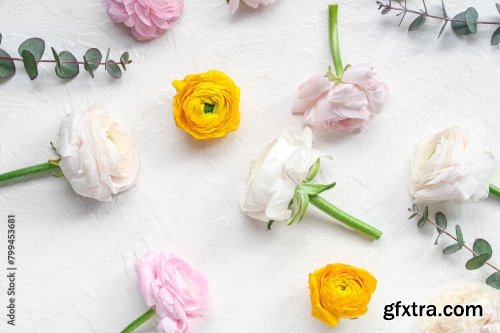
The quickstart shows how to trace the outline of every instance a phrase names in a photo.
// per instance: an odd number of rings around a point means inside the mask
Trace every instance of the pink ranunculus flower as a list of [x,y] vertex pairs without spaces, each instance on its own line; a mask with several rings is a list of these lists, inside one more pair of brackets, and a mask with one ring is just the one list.
[[173,254],[168,254],[161,252],[152,252],[139,259],[136,264],[136,270],[138,274],[140,291],[147,305],[155,308],[159,324],[157,328],[159,333],[190,333],[194,331],[207,311],[209,303],[208,284],[204,275]]
[[165,31],[169,30],[172,24],[183,14],[184,0],[105,0],[108,14],[113,21],[122,23],[131,28],[131,32],[134,38],[140,41],[147,41],[161,36]]
[[277,1],[275,0],[229,0],[230,13],[233,14],[236,12],[239,7],[240,1],[242,1],[249,6],[255,9],[260,5],[268,5],[272,4]]
[[360,130],[380,112],[385,102],[388,92],[387,85],[374,79],[374,68],[367,64],[359,64],[351,67],[345,71],[340,83],[330,82],[326,77],[319,75],[314,76],[299,86],[298,98],[292,109],[292,114],[303,114],[305,123],[314,127],[321,127],[331,131],[338,130],[350,132]]

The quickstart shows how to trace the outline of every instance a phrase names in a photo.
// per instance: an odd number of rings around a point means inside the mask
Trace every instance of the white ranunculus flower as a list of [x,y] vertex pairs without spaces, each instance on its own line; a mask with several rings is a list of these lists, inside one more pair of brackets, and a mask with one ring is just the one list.
[[89,197],[101,201],[111,201],[113,195],[127,190],[134,185],[139,167],[139,160],[135,145],[128,132],[110,116],[104,108],[95,106],[84,112],[73,112],[65,117],[60,126],[60,138],[58,144],[58,153],[62,156],[59,166],[75,192],[85,197]]
[[241,200],[241,208],[246,215],[266,222],[273,220],[280,221],[290,219],[291,211],[288,207],[293,197],[296,188],[306,177],[310,168],[321,154],[312,149],[312,141],[313,137],[311,129],[307,127],[303,129],[295,128],[287,130],[265,148],[251,165],[249,177],[245,192]]
[[454,316],[448,317],[444,316],[428,318],[422,328],[424,333],[500,333],[500,291],[492,288],[484,284],[476,283],[471,283],[460,286],[443,295],[435,304],[440,312],[446,304],[454,307],[456,305],[481,305],[483,310],[482,316],[466,316],[458,317]]
[[478,130],[470,131],[457,127],[450,127],[422,141],[418,146],[416,154],[411,167],[411,179],[410,190],[415,202],[423,204],[451,200],[459,200],[463,201],[471,199],[475,201],[487,198],[489,191],[489,179],[493,164],[492,158],[484,146],[483,132]]

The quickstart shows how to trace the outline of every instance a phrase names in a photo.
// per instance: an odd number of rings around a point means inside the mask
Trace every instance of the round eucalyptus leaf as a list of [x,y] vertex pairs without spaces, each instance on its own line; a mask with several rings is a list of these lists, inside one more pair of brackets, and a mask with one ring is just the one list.
[[[16,70],[15,65],[13,61],[8,59],[0,59],[0,79],[6,79],[11,77],[15,74]],[[3,50],[1,48],[0,50],[0,58],[11,58],[9,54]]]
[[124,52],[121,56],[120,59],[121,65],[126,72],[126,64],[128,64],[129,58],[129,54],[128,52]]
[[86,56],[83,56],[84,62],[84,69],[90,74],[92,78],[94,78],[94,74],[92,69],[90,65],[87,60]]
[[477,31],[477,26],[478,14],[477,10],[473,7],[469,7],[466,11],[465,14],[465,18],[467,26],[471,32],[471,33],[475,34]]
[[486,281],[487,284],[492,287],[496,289],[500,289],[500,272],[496,272],[488,277]]
[[481,255],[474,257],[466,262],[466,269],[470,270],[474,270],[479,268],[483,266],[491,257],[490,255],[486,254],[481,254]]
[[447,227],[447,219],[444,213],[440,212],[439,212],[435,214],[435,220],[436,224],[438,227],[436,228],[439,233],[442,233]]
[[85,53],[85,57],[91,70],[93,71],[98,68],[100,64],[102,59],[102,55],[100,51],[99,50],[95,48],[91,48]]
[[31,38],[26,40],[19,46],[18,51],[21,56],[22,56],[22,52],[25,50],[29,51],[34,57],[36,61],[40,60],[42,57],[44,53],[45,49],[45,41],[39,38]]
[[106,69],[107,71],[112,77],[117,79],[121,77],[122,75],[120,68],[115,61],[111,60],[110,59],[107,63],[107,67]]
[[387,7],[385,8],[381,11],[382,16],[383,15],[385,15],[390,12],[390,8],[389,7]]
[[458,243],[456,243],[449,246],[444,249],[443,248],[443,253],[446,254],[451,254],[456,252],[460,250],[460,247]]
[[473,251],[480,255],[485,254],[489,255],[489,257],[488,259],[492,257],[492,248],[491,246],[486,240],[482,239],[476,239],[473,245]]
[[426,17],[425,16],[424,14],[421,14],[411,23],[408,30],[410,31],[414,31],[421,27],[425,22]]
[[59,57],[57,53],[53,47],[51,47],[51,49],[54,59],[56,62],[56,67],[59,68],[60,66],[60,61]]
[[455,20],[451,22],[451,26],[453,30],[459,34],[464,35],[468,35],[472,33],[468,26],[466,22],[465,13],[466,12],[462,12],[458,14],[452,19]]
[[31,52],[27,50],[23,50],[21,54],[26,72],[32,81],[33,80],[38,76],[38,74],[37,63],[34,56]]
[[491,39],[491,45],[498,45],[500,42],[500,27],[498,27],[494,32]]
[[57,76],[64,79],[69,79],[73,78],[78,75],[79,71],[79,66],[75,57],[69,51],[63,51],[58,54],[60,61],[60,66],[55,69]]

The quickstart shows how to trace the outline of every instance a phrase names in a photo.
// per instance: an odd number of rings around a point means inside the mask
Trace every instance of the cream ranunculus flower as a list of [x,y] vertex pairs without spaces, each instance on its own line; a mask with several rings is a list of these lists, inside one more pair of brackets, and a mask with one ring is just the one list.
[[483,133],[479,131],[470,131],[457,127],[450,127],[422,141],[418,146],[415,158],[412,162],[410,191],[416,203],[430,203],[451,200],[459,200],[464,201],[470,199],[475,201],[486,198],[489,192],[489,178],[493,164],[491,155],[487,152],[482,139]]
[[455,317],[457,316],[448,317],[444,316],[430,318],[424,323],[423,328],[424,333],[496,333],[500,332],[500,290],[496,290],[484,284],[476,283],[471,283],[460,286],[443,295],[435,304],[438,310],[446,305],[450,305],[454,307],[456,305],[481,305],[483,310],[483,315]]
[[241,201],[241,208],[245,214],[256,219],[267,222],[271,220],[282,221],[291,217],[291,211],[288,206],[293,197],[296,188],[306,177],[310,168],[321,154],[312,149],[312,130],[307,127],[302,130],[297,128],[287,130],[265,148],[251,165],[249,178],[246,189]]
[[84,112],[73,112],[65,117],[60,126],[60,137],[57,150],[61,157],[59,165],[64,175],[70,183],[75,192],[85,197],[89,197],[101,201],[111,201],[113,195],[127,190],[134,185],[139,167],[139,160],[135,145],[128,132],[110,116],[104,108],[95,106]]

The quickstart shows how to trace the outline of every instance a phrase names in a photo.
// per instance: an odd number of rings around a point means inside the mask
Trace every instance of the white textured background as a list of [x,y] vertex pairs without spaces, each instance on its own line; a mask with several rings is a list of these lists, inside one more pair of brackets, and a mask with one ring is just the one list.
[[[84,72],[68,83],[56,78],[50,65],[40,66],[40,77],[31,83],[18,63],[18,75],[0,85],[0,171],[36,164],[52,158],[49,141],[57,139],[58,125],[66,113],[100,102],[132,130],[140,150],[142,166],[137,186],[107,205],[77,197],[63,178],[42,177],[0,188],[0,271],[4,273],[6,257],[6,222],[8,213],[17,215],[17,329],[11,329],[5,324],[6,280],[0,273],[0,331],[37,333],[82,332],[116,333],[146,309],[136,287],[135,259],[151,250],[173,251],[200,268],[208,275],[215,306],[200,332],[217,333],[289,333],[334,331],[311,317],[307,285],[308,273],[328,263],[343,262],[369,269],[380,281],[368,314],[355,321],[343,321],[337,332],[418,332],[421,319],[404,317],[390,322],[383,321],[383,305],[398,301],[428,304],[447,286],[464,281],[484,280],[492,271],[487,267],[471,273],[464,268],[466,252],[446,257],[440,253],[448,239],[433,247],[435,231],[429,227],[422,231],[407,220],[409,160],[419,139],[453,124],[490,129],[492,144],[500,140],[498,85],[500,77],[500,49],[488,45],[492,27],[480,27],[477,35],[461,38],[448,29],[440,40],[436,39],[441,22],[430,21],[419,31],[409,35],[405,26],[397,29],[397,17],[380,17],[374,1],[342,1],[340,12],[343,63],[372,62],[392,90],[384,112],[362,133],[318,138],[316,147],[335,156],[331,176],[339,185],[325,196],[342,208],[384,230],[384,237],[375,243],[342,227],[312,208],[302,224],[289,228],[277,226],[270,233],[264,224],[245,218],[239,210],[239,198],[246,180],[249,162],[263,146],[287,127],[301,124],[289,112],[299,83],[316,73],[324,73],[330,62],[327,32],[327,0],[280,0],[273,6],[255,11],[244,8],[231,18],[224,0],[187,0],[185,14],[171,32],[150,43],[135,43],[124,27],[111,23],[100,1],[52,0],[13,0],[0,2],[0,30],[4,37],[2,47],[15,57],[18,45],[27,37],[40,36],[59,51],[66,49],[81,56],[88,47],[111,48],[112,58],[128,49],[134,62],[121,80],[114,81],[100,67],[94,81]],[[172,79],[213,68],[227,72],[242,88],[241,123],[239,130],[220,141],[196,142],[175,127],[172,115]],[[450,224],[460,223],[468,241],[480,236],[489,240],[498,254],[493,259],[500,263],[500,201],[492,198],[480,203],[440,207],[448,216]],[[498,17],[493,1],[467,1],[478,8],[480,16]],[[448,9],[451,14],[465,9],[465,5],[449,0]],[[440,13],[439,0],[432,1],[428,10]],[[499,162],[492,180],[500,184]],[[153,322],[138,332],[155,331]],[[492,152],[500,157],[497,144]]]

